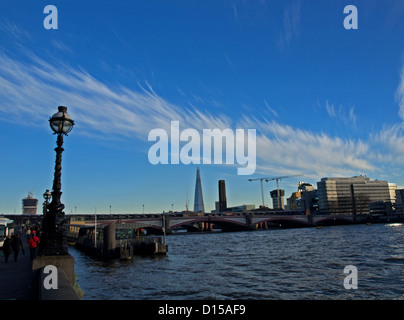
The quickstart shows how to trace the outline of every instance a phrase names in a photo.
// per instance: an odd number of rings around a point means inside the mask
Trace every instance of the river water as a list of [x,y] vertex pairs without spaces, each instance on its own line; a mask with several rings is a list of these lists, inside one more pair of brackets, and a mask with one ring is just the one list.
[[[150,257],[136,257],[128,261],[100,261],[89,257],[72,247],[68,251],[75,259],[75,270],[80,288],[85,292],[83,300],[191,300],[204,299],[245,300],[249,299],[260,300],[282,299],[293,300],[309,299],[313,300],[334,299],[404,299],[404,224],[375,224],[326,227],[321,229],[311,228],[270,230],[243,232],[177,235],[167,236],[169,251],[166,256]],[[357,289],[345,289],[343,280],[349,275],[343,271],[348,264],[357,268]]]

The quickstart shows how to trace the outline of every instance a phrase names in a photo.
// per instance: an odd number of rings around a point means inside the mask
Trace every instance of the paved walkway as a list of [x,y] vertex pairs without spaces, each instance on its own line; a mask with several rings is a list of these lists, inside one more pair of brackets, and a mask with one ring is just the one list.
[[33,298],[32,293],[32,264],[30,257],[29,247],[25,237],[22,237],[24,247],[25,255],[23,255],[22,250],[20,250],[17,262],[14,261],[14,255],[12,252],[10,255],[7,263],[5,263],[5,259],[1,250],[0,253],[0,300],[30,300]]

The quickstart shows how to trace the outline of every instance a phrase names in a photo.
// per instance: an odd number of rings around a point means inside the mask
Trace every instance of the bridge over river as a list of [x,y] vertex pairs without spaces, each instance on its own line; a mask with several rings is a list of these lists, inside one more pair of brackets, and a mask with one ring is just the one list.
[[[132,224],[145,229],[152,233],[162,234],[165,226],[165,231],[169,234],[180,230],[195,231],[208,231],[218,229],[222,231],[240,231],[273,228],[288,228],[315,227],[350,224],[356,224],[404,221],[404,217],[397,215],[380,216],[362,215],[315,215],[264,213],[236,213],[216,214],[187,214],[165,213],[167,214],[123,215],[97,215],[97,224],[108,224],[113,222],[117,222],[121,224]],[[94,222],[94,215],[84,215],[86,224]],[[77,214],[73,216],[77,219]],[[71,225],[75,222],[70,221]]]

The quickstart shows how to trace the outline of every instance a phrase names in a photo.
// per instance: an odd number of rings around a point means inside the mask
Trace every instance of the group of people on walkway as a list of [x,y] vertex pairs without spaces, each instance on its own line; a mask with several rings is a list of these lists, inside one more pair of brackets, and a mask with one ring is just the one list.
[[[5,240],[3,246],[3,252],[5,259],[5,263],[7,263],[10,255],[14,252],[14,261],[17,262],[20,250],[20,248],[24,256],[25,254],[24,247],[22,242],[20,232],[12,235],[8,235]],[[28,241],[30,252],[30,256],[31,260],[35,259],[38,253],[39,244],[40,240],[38,236],[35,229],[31,231],[28,227],[26,231],[26,236]]]
[[13,236],[8,235],[5,240],[3,246],[3,251],[5,259],[5,263],[7,263],[10,255],[13,251],[14,253],[14,261],[17,262],[18,257],[20,249],[22,249],[23,254],[25,255],[24,249],[20,234],[16,234],[18,235],[11,235]]

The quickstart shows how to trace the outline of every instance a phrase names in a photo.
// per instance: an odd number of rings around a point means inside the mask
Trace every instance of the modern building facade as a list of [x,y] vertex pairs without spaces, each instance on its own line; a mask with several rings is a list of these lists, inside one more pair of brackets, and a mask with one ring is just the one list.
[[273,209],[282,210],[284,210],[284,200],[285,190],[281,189],[275,189],[277,190],[272,190],[270,193],[270,195],[273,201]]
[[404,214],[404,189],[397,189],[395,193],[396,193],[396,199],[395,206],[396,214]]
[[318,214],[318,195],[317,191],[312,184],[303,182],[299,182],[298,185],[297,192],[293,192],[289,198],[287,198],[287,211],[301,211],[308,215],[309,214]]
[[310,191],[305,191],[301,192],[301,208],[305,213],[306,214],[317,214],[318,212],[318,189],[314,189]]
[[317,183],[318,187],[319,209],[319,213],[328,214],[354,215],[365,214],[369,214],[369,204],[375,202],[389,202],[391,198],[389,186],[388,182],[383,180],[371,180],[370,178],[363,176],[356,176],[349,178],[322,178],[321,181]]
[[291,211],[296,211],[301,209],[301,192],[293,192],[291,195],[291,197],[287,198],[288,210]]
[[200,175],[200,171],[198,167],[197,171],[196,182],[195,190],[194,207],[194,212],[200,212],[205,213],[204,203],[203,196],[201,180]]
[[390,198],[390,202],[394,205],[396,201],[396,196],[397,184],[395,183],[388,183],[389,187]]

